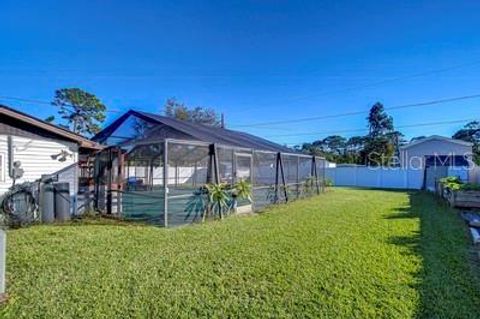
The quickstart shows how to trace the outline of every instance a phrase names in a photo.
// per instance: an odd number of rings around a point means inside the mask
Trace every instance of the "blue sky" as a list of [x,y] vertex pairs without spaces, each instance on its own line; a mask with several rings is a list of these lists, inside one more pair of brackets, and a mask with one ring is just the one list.
[[[155,1],[16,1],[2,0],[0,6],[0,95],[50,101],[56,88],[80,87],[98,95],[110,109],[123,111],[132,108],[153,112],[159,111],[167,98],[173,96],[189,105],[209,106],[226,115],[227,125],[269,138],[278,142],[291,144],[323,138],[330,133],[365,128],[365,115],[261,128],[241,128],[245,124],[367,110],[375,101],[382,101],[386,107],[480,93],[480,1]],[[426,107],[391,112],[396,125],[479,118],[480,98]],[[57,112],[52,106],[1,99],[0,103],[7,104],[42,118]],[[461,124],[401,129],[408,137],[433,134],[451,135]],[[107,122],[112,121],[119,113],[109,113]],[[342,135],[351,136],[361,132],[350,132]],[[319,132],[311,135],[302,135],[309,132]]]

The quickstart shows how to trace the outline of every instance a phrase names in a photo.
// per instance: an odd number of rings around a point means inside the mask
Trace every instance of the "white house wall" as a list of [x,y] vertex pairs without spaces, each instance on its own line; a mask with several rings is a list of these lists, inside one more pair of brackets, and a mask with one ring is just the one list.
[[401,159],[402,167],[412,166],[417,167],[424,168],[424,156],[433,155],[458,155],[462,156],[465,154],[469,154],[471,159],[472,147],[451,142],[447,141],[437,140],[430,140],[401,150]]
[[[78,146],[75,144],[61,141],[44,139],[36,139],[14,136],[12,136],[13,152],[13,161],[21,161],[21,167],[24,171],[23,177],[17,180],[17,184],[26,181],[34,181],[40,178],[44,174],[52,174],[69,166],[77,162],[78,158]],[[3,156],[2,169],[2,174],[0,184],[0,194],[5,192],[12,185],[13,181],[9,176],[8,171],[8,152],[7,135],[0,135],[0,152]],[[52,155],[58,154],[63,150],[69,152],[72,156],[67,157],[65,161],[61,162],[56,159],[52,159]]]

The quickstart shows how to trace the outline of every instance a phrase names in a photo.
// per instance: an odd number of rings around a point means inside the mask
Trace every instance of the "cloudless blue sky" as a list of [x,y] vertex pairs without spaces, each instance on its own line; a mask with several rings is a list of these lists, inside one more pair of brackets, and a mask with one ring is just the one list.
[[[145,1],[19,1],[1,0],[0,8],[0,95],[51,101],[55,89],[66,87],[80,87],[97,95],[111,109],[123,111],[132,108],[154,112],[160,110],[168,97],[174,97],[192,106],[209,106],[226,115],[229,128],[237,127],[282,143],[292,144],[322,138],[331,133],[364,128],[366,115],[262,128],[240,128],[246,124],[367,110],[374,102],[381,101],[386,107],[480,93],[480,1]],[[391,112],[396,125],[479,118],[480,98],[427,107]],[[10,105],[40,118],[57,113],[52,106],[1,99],[0,103]],[[401,129],[408,137],[433,134],[451,135],[461,124]],[[388,80],[429,72],[431,74],[392,81]],[[311,135],[280,136],[306,132],[319,132]],[[108,113],[107,123],[121,114]],[[348,137],[362,132],[343,133]]]

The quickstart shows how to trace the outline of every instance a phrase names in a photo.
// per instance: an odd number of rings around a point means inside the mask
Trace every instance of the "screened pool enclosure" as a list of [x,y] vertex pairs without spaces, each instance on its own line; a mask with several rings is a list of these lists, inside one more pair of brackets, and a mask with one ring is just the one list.
[[96,140],[110,146],[95,157],[95,195],[97,208],[106,213],[128,219],[145,221],[164,226],[174,226],[201,221],[207,209],[208,196],[205,190],[205,184],[223,184],[232,185],[240,181],[247,181],[252,187],[252,201],[245,199],[238,199],[237,212],[258,211],[268,205],[286,202],[321,193],[324,189],[324,166],[325,162],[322,158],[298,154],[285,147],[246,133],[194,124],[143,112],[129,111],[96,136]]

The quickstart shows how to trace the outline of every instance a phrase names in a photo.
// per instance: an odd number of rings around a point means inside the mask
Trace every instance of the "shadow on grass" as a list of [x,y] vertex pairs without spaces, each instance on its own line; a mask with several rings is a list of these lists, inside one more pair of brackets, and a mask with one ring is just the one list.
[[419,192],[417,193],[409,193],[409,206],[396,209],[394,213],[384,217],[389,219],[418,218],[420,223],[420,231],[407,236],[390,238],[389,243],[405,248],[406,253],[417,256],[422,262],[421,269],[414,274],[417,283],[415,287],[419,293],[420,301],[417,311],[417,318],[479,318],[478,312],[480,308],[480,274],[478,264],[478,258],[474,257],[471,243],[465,225],[456,212],[437,200],[432,194]]
[[98,216],[99,217],[91,217],[75,218],[69,221],[65,222],[59,222],[51,224],[50,226],[55,227],[78,227],[87,225],[90,226],[108,226],[131,227],[149,227],[158,226],[158,225],[150,223],[144,220],[132,220],[111,218],[107,218]]
[[420,232],[413,232],[411,236],[401,236],[391,237],[389,241],[390,244],[392,244],[408,248],[407,253],[413,255],[417,255],[421,252],[420,245]]
[[[384,218],[389,219],[406,219],[417,218],[419,217],[417,213],[412,211],[410,208],[411,207],[404,207],[400,208],[394,210],[398,213],[393,214],[388,215]],[[400,213],[397,212],[402,212]]]

